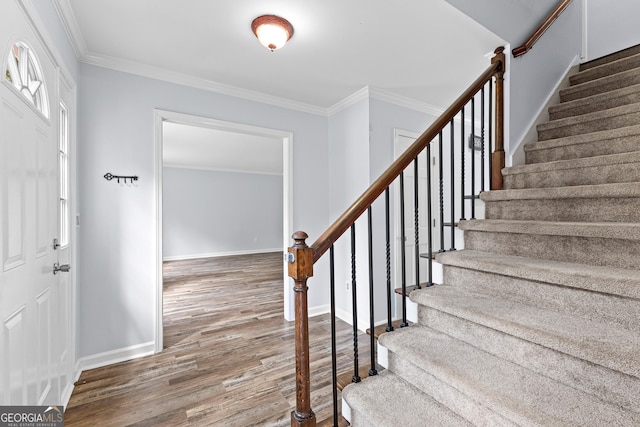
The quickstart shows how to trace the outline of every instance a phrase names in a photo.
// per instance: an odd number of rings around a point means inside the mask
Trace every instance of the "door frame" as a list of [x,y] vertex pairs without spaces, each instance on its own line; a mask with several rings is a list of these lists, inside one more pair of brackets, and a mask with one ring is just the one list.
[[[394,248],[395,252],[394,273],[395,282],[398,287],[401,282],[401,273],[400,246],[405,243],[400,241],[401,233],[400,211],[399,210],[400,197],[399,186],[396,186],[396,191],[394,191],[393,211],[394,213]],[[398,151],[398,142],[401,137],[416,139],[422,134],[414,132],[395,128],[394,133],[393,149],[394,155],[394,161],[403,153]],[[432,217],[433,222],[429,225],[433,228],[434,233],[439,232],[439,218]],[[439,149],[437,144],[431,145],[431,158],[437,158]],[[434,180],[438,173],[438,164],[431,166],[432,182],[438,182]],[[438,198],[437,193],[432,191],[432,206],[438,206],[433,202],[437,202]],[[434,236],[434,241],[437,239]]]
[[292,205],[293,195],[293,132],[260,127],[234,122],[223,121],[211,118],[163,110],[155,108],[154,113],[155,165],[154,185],[155,183],[156,239],[156,297],[154,349],[156,353],[163,351],[163,282],[162,267],[163,263],[162,208],[163,182],[163,151],[162,128],[163,122],[169,122],[193,126],[204,127],[233,132],[249,133],[254,135],[281,139],[283,146],[283,281],[284,303],[283,312],[286,320],[292,320],[294,316],[292,308],[293,292],[287,279],[287,266],[284,261],[284,255],[287,251],[291,233],[293,213]]

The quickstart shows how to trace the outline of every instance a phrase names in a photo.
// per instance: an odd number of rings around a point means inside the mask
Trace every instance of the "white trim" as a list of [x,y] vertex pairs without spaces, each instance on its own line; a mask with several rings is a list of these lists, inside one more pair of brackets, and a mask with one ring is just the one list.
[[370,98],[369,91],[369,86],[366,86],[361,89],[357,91],[338,102],[327,109],[327,116],[331,117],[332,116],[354,105],[363,100]]
[[62,59],[62,55],[57,51],[56,46],[52,38],[47,31],[45,26],[32,2],[34,0],[17,0],[18,3],[22,5],[28,16],[36,33],[37,33],[50,60],[52,61],[62,74],[65,80],[67,85],[75,87],[76,83]]
[[283,172],[278,172],[256,171],[249,170],[229,169],[212,167],[188,165],[176,163],[164,162],[163,165],[165,167],[181,169],[200,170],[207,171],[224,172],[254,175],[283,176]]
[[212,258],[226,257],[230,256],[245,255],[259,254],[268,253],[282,253],[282,248],[273,248],[269,249],[259,249],[253,250],[233,251],[229,252],[207,253],[197,254],[183,255],[163,257],[163,261],[176,261],[197,259]]
[[[280,138],[283,144],[283,252],[287,251],[293,216],[293,133],[285,131],[260,127],[170,111],[154,109],[154,123],[155,157],[154,162],[155,170],[154,185],[155,189],[156,233],[156,294],[155,335],[154,340],[156,353],[163,349],[162,294],[163,290],[162,269],[162,172],[163,166],[162,143],[162,123],[166,121],[181,124],[204,127],[234,132],[241,132],[253,135]],[[284,318],[289,321],[294,319],[293,302],[293,290],[287,279],[287,264],[283,261]]]
[[345,109],[348,108],[365,99],[376,99],[384,102],[402,107],[436,116],[440,116],[445,110],[445,109],[423,102],[410,98],[396,94],[380,89],[369,86],[365,86],[351,95],[338,102],[327,109],[327,115],[332,116]]
[[330,305],[323,305],[319,306],[313,307],[308,308],[308,317],[313,317],[322,315],[330,313]]
[[548,109],[550,105],[554,104],[554,97],[558,96],[558,93],[563,84],[566,84],[567,77],[571,71],[572,68],[580,63],[580,55],[575,55],[571,62],[562,74],[561,78],[556,83],[539,107],[535,114],[532,115],[532,118],[519,137],[513,141],[517,141],[517,144],[513,146],[509,145],[508,149],[506,166],[510,166],[514,165],[514,158],[516,154],[522,147],[524,142],[528,142],[527,137],[535,128],[537,124],[548,120]]
[[163,81],[243,99],[321,116],[328,116],[326,108],[284,98],[217,82],[211,80],[132,61],[103,55],[87,54],[80,57],[80,62],[101,67]]
[[125,361],[135,359],[154,354],[154,342],[148,342],[113,350],[93,355],[80,358],[77,362],[76,367],[76,374],[78,378],[83,371],[101,367]]
[[52,0],[53,5],[57,13],[64,30],[77,58],[83,57],[87,51],[86,44],[72,8],[68,0]]
[[582,9],[582,43],[581,60],[583,61],[587,60],[588,52],[588,0],[583,0],[582,3],[583,8]]
[[369,92],[371,98],[383,101],[392,104],[413,110],[433,115],[437,117],[444,113],[445,109],[420,101],[407,97],[399,95],[381,89],[371,88]]

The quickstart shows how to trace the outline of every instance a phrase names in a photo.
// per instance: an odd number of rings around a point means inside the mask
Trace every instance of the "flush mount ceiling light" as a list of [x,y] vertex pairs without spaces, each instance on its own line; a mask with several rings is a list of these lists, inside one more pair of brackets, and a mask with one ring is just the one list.
[[263,15],[254,19],[251,25],[252,30],[262,45],[273,51],[280,48],[292,37],[294,30],[291,24],[286,19],[273,15]]

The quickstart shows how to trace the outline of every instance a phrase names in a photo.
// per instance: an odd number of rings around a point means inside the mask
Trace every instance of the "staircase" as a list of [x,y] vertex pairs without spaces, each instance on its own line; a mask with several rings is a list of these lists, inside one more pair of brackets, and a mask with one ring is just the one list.
[[411,300],[418,304],[418,324],[379,336],[379,358],[386,368],[381,374],[347,386],[341,395],[348,406],[346,414],[353,426],[511,425],[640,426],[640,48],[636,47],[586,64],[570,80],[571,86],[560,91],[561,103],[549,109],[550,121],[538,126],[539,141],[526,146],[526,164],[504,170],[505,190],[481,194],[486,205],[485,220],[462,221],[459,226],[465,232],[465,250],[438,255],[444,270],[444,284],[411,292]]

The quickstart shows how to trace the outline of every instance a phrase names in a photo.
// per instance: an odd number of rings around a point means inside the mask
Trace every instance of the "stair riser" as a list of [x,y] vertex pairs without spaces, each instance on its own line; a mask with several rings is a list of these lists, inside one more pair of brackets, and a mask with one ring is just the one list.
[[560,145],[543,149],[527,150],[525,152],[526,163],[531,164],[591,157],[603,155],[618,154],[636,151],[640,148],[640,134],[633,134],[631,135],[603,140],[588,140],[585,142],[578,142],[574,144],[566,145]]
[[593,185],[613,183],[634,182],[640,182],[640,164],[636,163],[626,163],[624,164],[617,164],[559,170],[554,170],[528,173],[514,174],[506,174],[504,177],[504,183],[505,189],[515,189],[559,187],[583,185]]
[[575,86],[560,90],[560,102],[566,102],[571,101],[586,97],[600,94],[622,88],[638,84],[640,84],[640,73],[635,70],[625,72],[612,76],[588,82],[584,84]]
[[543,235],[490,232],[465,231],[465,248],[484,252],[533,258],[611,267],[634,269],[638,268],[637,261],[640,257],[640,242],[631,240]]
[[634,86],[635,91],[615,96],[599,96],[597,100],[589,98],[575,102],[560,104],[549,108],[549,113],[550,120],[557,120],[569,117],[573,117],[581,115],[632,104],[640,102],[640,86]]
[[635,56],[629,57],[609,64],[605,67],[597,67],[582,71],[570,77],[570,85],[577,85],[625,71],[640,67],[640,56]]
[[631,111],[627,113],[610,117],[595,119],[591,121],[573,124],[553,126],[545,124],[538,126],[538,137],[539,141],[568,137],[570,136],[584,134],[636,125],[640,122],[640,107],[635,111]]
[[498,272],[487,272],[446,265],[444,271],[444,279],[447,285],[458,286],[492,295],[499,297],[507,296],[513,300],[562,313],[570,312],[590,320],[610,324],[614,327],[628,329],[640,333],[640,324],[637,318],[637,312],[640,301],[630,298],[617,297],[610,295],[544,282],[544,274],[540,274],[540,279],[535,281],[517,277],[504,276]]
[[580,65],[580,71],[584,71],[601,65],[610,63],[616,61],[620,59],[627,58],[634,55],[640,53],[640,45],[636,45],[626,49],[593,60]]
[[638,411],[637,403],[640,398],[640,380],[631,376],[619,372],[557,351],[462,318],[448,314],[434,308],[421,306],[419,314],[420,324],[428,326],[504,359],[559,381],[575,388],[593,395],[607,402],[620,405],[632,411]]
[[485,214],[487,219],[524,220],[552,221],[589,222],[640,222],[640,198],[569,198],[567,199],[542,199],[498,201],[486,202]]
[[469,420],[476,425],[515,426],[519,424],[511,422],[488,408],[482,405],[476,400],[461,392],[456,388],[450,385],[446,380],[444,381],[427,372],[422,368],[417,366],[412,363],[405,360],[400,356],[393,352],[389,352],[389,369],[442,404],[461,416]]

